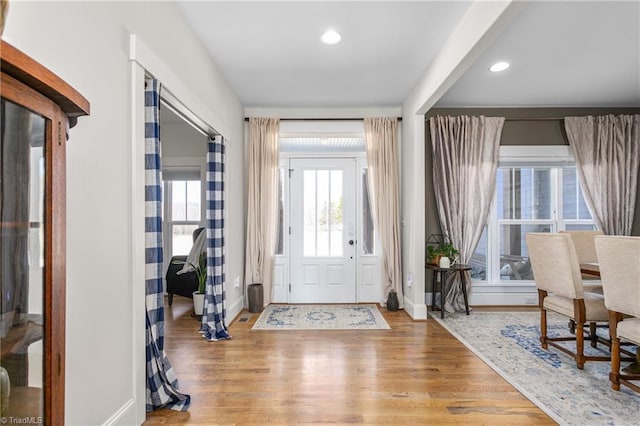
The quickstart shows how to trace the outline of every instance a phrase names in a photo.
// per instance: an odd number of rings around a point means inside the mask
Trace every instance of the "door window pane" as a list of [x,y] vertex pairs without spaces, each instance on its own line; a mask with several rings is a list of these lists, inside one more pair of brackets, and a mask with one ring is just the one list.
[[343,253],[343,216],[342,212],[343,200],[343,178],[341,170],[304,170],[303,175],[304,197],[304,256],[319,256],[323,257],[330,256],[341,257]]

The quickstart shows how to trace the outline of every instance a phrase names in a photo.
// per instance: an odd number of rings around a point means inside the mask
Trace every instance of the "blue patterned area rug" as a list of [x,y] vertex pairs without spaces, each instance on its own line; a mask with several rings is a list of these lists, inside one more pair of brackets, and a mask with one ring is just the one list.
[[389,329],[389,326],[375,305],[305,305],[283,305],[271,304],[265,308],[254,325],[252,330],[311,330],[364,329]]
[[[519,391],[561,425],[640,425],[640,395],[623,386],[620,392],[611,390],[609,380],[610,362],[586,362],[583,370],[578,370],[573,359],[553,347],[543,351],[539,342],[539,312],[480,312],[474,311],[469,317],[463,313],[446,314],[445,319],[441,321],[438,311],[431,316]],[[549,313],[548,320],[549,336],[568,335],[568,318]],[[600,345],[594,350],[587,341],[584,348],[586,353],[608,353],[607,347]],[[608,329],[597,330],[599,334],[608,335]],[[573,344],[575,349],[575,342],[567,342],[567,346]],[[628,363],[622,363],[623,368]]]

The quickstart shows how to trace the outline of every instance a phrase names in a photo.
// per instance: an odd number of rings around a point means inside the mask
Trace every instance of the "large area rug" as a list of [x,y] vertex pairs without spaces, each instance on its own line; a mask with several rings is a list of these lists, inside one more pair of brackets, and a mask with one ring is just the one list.
[[279,305],[271,304],[264,309],[252,329],[257,330],[325,330],[348,329],[389,329],[389,326],[375,305]]
[[[442,321],[438,312],[431,316],[442,325],[506,380],[557,422],[564,425],[640,425],[640,395],[623,386],[620,392],[611,390],[608,376],[610,369],[610,362],[587,362],[583,370],[578,370],[572,358],[553,348],[546,351],[541,348],[539,341],[539,313],[529,312],[512,313],[508,312],[472,312],[469,317],[463,313],[447,314]],[[549,335],[568,335],[567,321],[565,317],[549,314]],[[596,351],[607,352],[606,348],[593,350],[587,341],[585,352]],[[605,328],[603,334],[609,333]]]

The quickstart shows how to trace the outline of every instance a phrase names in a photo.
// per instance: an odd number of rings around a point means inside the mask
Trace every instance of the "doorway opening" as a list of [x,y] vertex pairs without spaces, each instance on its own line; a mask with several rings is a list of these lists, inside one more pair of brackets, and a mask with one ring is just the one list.
[[344,122],[336,123],[327,122],[317,123],[281,122],[280,144],[279,227],[274,272],[273,303],[376,303],[381,301],[379,244],[377,244],[369,198],[363,122],[352,122],[347,130]]

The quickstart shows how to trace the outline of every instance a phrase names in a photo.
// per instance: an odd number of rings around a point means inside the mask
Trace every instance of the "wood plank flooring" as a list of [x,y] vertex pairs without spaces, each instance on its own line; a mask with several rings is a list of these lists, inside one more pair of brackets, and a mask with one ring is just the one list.
[[176,296],[172,307],[166,309],[166,351],[179,379],[181,390],[191,395],[192,403],[188,413],[163,409],[147,414],[146,424],[317,424],[329,423],[390,424],[555,424],[550,418],[518,392],[433,320],[414,321],[402,311],[392,312],[380,309],[392,330],[284,331],[252,331],[251,327],[259,315],[244,312],[240,317],[251,316],[247,322],[234,321],[229,328],[232,340],[220,342],[205,342],[198,332],[198,321],[191,317],[191,300]]

